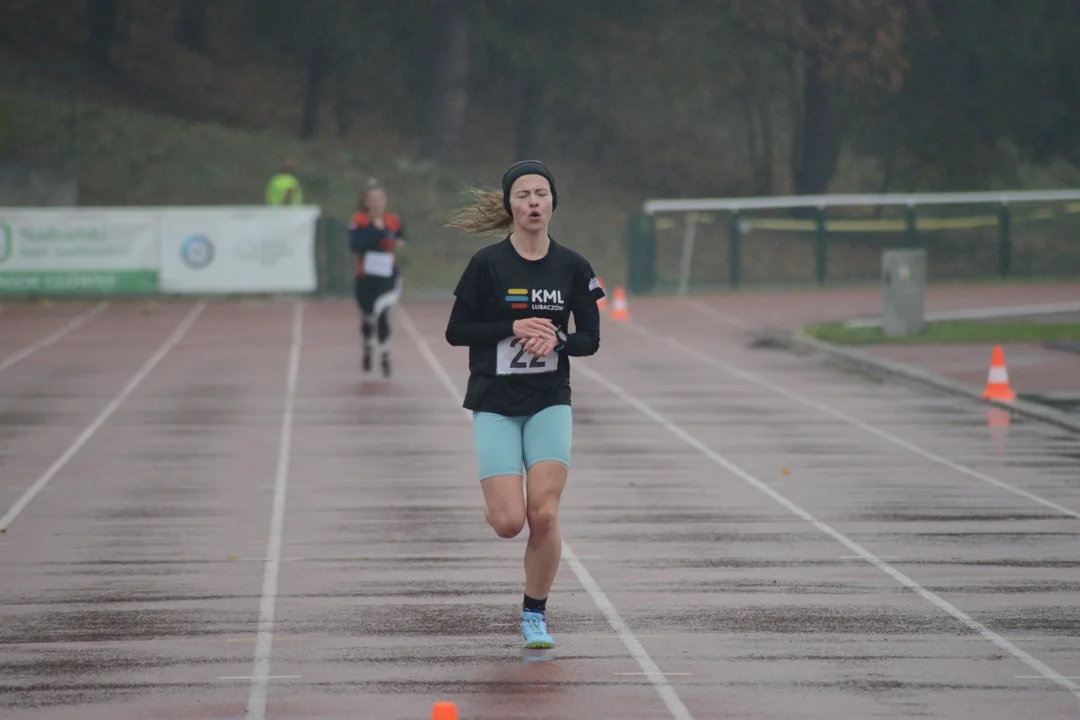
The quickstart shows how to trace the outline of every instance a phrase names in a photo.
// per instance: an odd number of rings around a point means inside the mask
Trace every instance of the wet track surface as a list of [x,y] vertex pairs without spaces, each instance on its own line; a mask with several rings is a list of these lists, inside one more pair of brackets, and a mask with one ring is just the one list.
[[[631,324],[605,322],[600,355],[575,364],[574,466],[560,516],[567,552],[548,606],[554,651],[523,651],[517,628],[524,537],[502,542],[484,523],[468,422],[452,392],[464,389],[466,354],[444,343],[445,304],[411,304],[395,315],[393,380],[360,376],[355,310],[349,303],[287,302],[117,304],[64,329],[92,306],[10,307],[0,314],[0,514],[7,513],[42,477],[49,479],[0,534],[0,718],[30,718],[428,718],[435,700],[456,701],[461,719],[650,718],[1080,718],[1080,437],[1048,425],[994,413],[978,404],[843,369],[822,358],[751,346],[744,330],[682,300],[633,300]],[[5,360],[59,331],[64,333],[7,364]],[[162,347],[158,362],[131,384]]]

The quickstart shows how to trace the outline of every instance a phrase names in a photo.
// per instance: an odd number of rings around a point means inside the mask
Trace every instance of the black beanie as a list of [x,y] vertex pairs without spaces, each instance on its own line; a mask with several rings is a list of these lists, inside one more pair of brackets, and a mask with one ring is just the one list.
[[514,182],[522,176],[534,174],[544,176],[549,181],[553,204],[553,211],[557,205],[557,195],[553,175],[542,162],[534,160],[524,160],[512,164],[503,176],[502,183],[504,206],[507,213],[512,215],[509,197],[510,190]]

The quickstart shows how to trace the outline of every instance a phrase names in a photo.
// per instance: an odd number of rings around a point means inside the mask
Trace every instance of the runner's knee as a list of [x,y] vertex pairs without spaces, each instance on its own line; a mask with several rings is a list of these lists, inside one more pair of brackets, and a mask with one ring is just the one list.
[[541,535],[549,533],[557,526],[558,502],[554,497],[535,504],[530,502],[527,512],[527,518],[531,535]]
[[487,517],[489,524],[500,538],[509,539],[516,537],[524,528],[526,518],[521,511],[506,508],[495,510],[489,508]]
[[517,536],[523,530],[526,520],[525,500],[520,475],[507,474],[486,478],[482,483],[485,499],[485,516],[489,524],[499,537],[510,539]]
[[531,534],[545,534],[553,531],[557,525],[557,516],[562,494],[565,487],[568,471],[567,465],[563,461],[546,459],[535,462],[528,467],[526,488],[527,502],[527,519]]

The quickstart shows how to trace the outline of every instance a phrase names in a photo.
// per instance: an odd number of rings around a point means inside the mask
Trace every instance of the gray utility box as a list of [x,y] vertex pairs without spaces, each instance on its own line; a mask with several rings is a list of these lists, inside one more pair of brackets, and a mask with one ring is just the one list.
[[925,249],[884,250],[882,262],[883,298],[882,327],[886,337],[919,334],[925,326],[925,291],[927,280],[927,257]]

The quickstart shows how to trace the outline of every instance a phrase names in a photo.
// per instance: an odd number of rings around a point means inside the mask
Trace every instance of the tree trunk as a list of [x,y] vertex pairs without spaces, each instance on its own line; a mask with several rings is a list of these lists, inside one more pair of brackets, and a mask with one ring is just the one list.
[[540,150],[539,143],[541,126],[540,117],[543,106],[544,83],[538,72],[532,70],[530,82],[522,82],[517,129],[516,156],[513,161],[525,159],[537,159]]
[[315,135],[318,125],[318,110],[322,84],[325,74],[327,62],[326,55],[320,43],[316,40],[309,49],[307,63],[307,77],[303,107],[302,125],[300,134],[300,138],[304,140],[311,139]]
[[741,101],[747,131],[747,145],[752,167],[752,193],[758,196],[767,196],[773,194],[774,184],[774,148],[772,127],[768,100],[759,93],[753,91]]
[[[826,77],[824,60],[819,50],[811,48],[806,51],[803,58],[801,80],[801,132],[797,142],[793,144],[795,194],[821,194],[826,192],[837,168],[843,134],[840,121],[834,104],[836,88],[834,77]],[[803,13],[809,28],[820,31],[827,27],[831,16],[839,11],[829,0],[802,0]]]
[[758,147],[758,129],[753,108],[750,97],[744,97],[740,103],[746,128],[746,146],[752,172],[752,194],[757,195],[761,184],[761,174]]
[[334,106],[337,123],[337,130],[339,139],[345,138],[351,128],[352,112],[353,114],[352,100],[345,82],[341,82],[335,92],[335,97]]
[[469,0],[442,0],[443,29],[442,50],[436,55],[436,69],[430,104],[421,151],[423,158],[446,164],[453,164],[459,157],[469,97],[467,82],[469,73]]
[[763,173],[760,194],[765,195],[773,194],[775,186],[774,168],[775,148],[772,120],[769,100],[759,93],[755,100],[757,116],[759,120],[761,129],[762,155],[761,163]]
[[207,0],[185,0],[176,24],[175,35],[177,41],[191,49],[200,52],[206,52],[205,32],[207,11]]
[[92,62],[102,65],[108,65],[111,61],[111,51],[116,32],[116,26],[119,15],[119,0],[89,0],[87,8],[88,34],[86,41],[86,51],[89,58]]
[[802,135],[799,142],[792,144],[796,149],[794,180],[796,194],[821,194],[826,192],[837,168],[841,146],[842,134],[833,102],[833,88],[831,82],[823,76],[821,58],[811,54],[806,60],[803,80],[802,105]]

